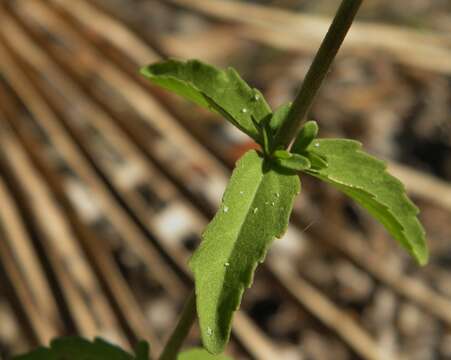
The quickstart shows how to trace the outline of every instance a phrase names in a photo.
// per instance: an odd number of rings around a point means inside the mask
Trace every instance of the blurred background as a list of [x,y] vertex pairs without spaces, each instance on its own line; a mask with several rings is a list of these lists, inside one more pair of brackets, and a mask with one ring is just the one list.
[[[128,348],[139,339],[150,340],[154,354],[159,352],[193,283],[186,262],[198,242],[200,234],[217,207],[236,158],[255,144],[220,118],[148,84],[138,73],[139,67],[166,57],[195,58],[223,67],[234,66],[250,84],[260,89],[274,108],[293,99],[340,1],[322,0],[6,0],[0,1],[0,356],[5,359],[62,335],[100,336]],[[335,190],[305,176],[286,237],[276,241],[264,265],[260,266],[233,324],[233,336],[227,352],[237,359],[310,359],[314,360],[383,359],[451,359],[451,3],[445,0],[366,0],[364,5],[311,111],[311,118],[319,122],[322,137],[351,137],[362,141],[368,151],[387,160],[391,173],[399,177],[420,209],[432,257],[428,266],[419,268],[373,219]],[[199,344],[197,327],[193,329],[186,345]]]

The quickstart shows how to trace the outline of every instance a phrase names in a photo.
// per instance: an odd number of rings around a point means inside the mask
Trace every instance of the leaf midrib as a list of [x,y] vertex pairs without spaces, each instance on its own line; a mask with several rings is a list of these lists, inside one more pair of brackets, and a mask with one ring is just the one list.
[[[249,206],[246,211],[246,216],[244,217],[242,222],[240,222],[239,231],[237,232],[237,236],[235,237],[237,240],[240,238],[244,225],[251,214],[253,205],[260,188],[263,182],[264,177],[266,176],[268,172],[266,173],[265,174],[262,170],[258,185],[257,184],[256,189],[252,195],[252,199],[250,202]],[[234,241],[233,245],[226,259],[230,259],[230,257],[234,252],[237,245],[237,241]],[[264,164],[264,158],[262,162],[261,163],[262,168]],[[260,159],[260,156],[257,152],[257,155]]]

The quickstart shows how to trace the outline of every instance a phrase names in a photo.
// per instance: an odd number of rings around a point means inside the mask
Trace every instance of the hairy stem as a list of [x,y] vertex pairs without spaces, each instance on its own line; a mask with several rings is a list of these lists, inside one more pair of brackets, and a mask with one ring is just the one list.
[[180,349],[192,326],[196,318],[196,303],[195,294],[194,290],[193,290],[186,301],[178,322],[174,330],[164,348],[162,353],[159,358],[159,360],[176,360],[178,354]]
[[347,33],[363,0],[343,0],[331,25],[319,49],[296,97],[293,103],[290,111],[276,135],[275,143],[279,147],[288,148],[292,142],[296,137],[316,95]]

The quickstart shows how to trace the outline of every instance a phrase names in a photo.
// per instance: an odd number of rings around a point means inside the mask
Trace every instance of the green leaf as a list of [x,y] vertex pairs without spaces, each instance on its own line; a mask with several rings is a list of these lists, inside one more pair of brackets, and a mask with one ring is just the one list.
[[286,169],[291,170],[298,171],[310,169],[311,165],[310,160],[306,157],[302,155],[298,154],[291,153],[287,151],[283,150],[276,150],[274,153],[276,163],[280,166]]
[[419,211],[406,195],[404,187],[401,182],[387,172],[385,163],[369,155],[361,150],[361,144],[356,141],[345,139],[317,139],[306,149],[310,152],[326,158],[328,166],[318,170],[307,170],[306,172],[333,185],[349,196],[366,209],[385,226],[388,231],[420,264],[425,264],[428,259],[428,252],[425,240],[425,232],[417,217]]
[[269,123],[271,119],[271,115],[270,115],[258,122],[252,117],[252,120],[254,124],[259,131],[259,138],[260,140],[258,141],[261,146],[263,151],[265,155],[270,155],[272,151],[271,148],[272,133],[270,127],[269,128]]
[[299,153],[305,150],[317,136],[319,128],[315,121],[307,121],[303,126],[293,145],[291,150],[295,153]]
[[253,122],[252,118],[259,122],[271,114],[271,110],[261,93],[244,82],[236,71],[232,68],[221,70],[196,60],[184,62],[173,60],[164,61],[141,68],[141,73],[153,83],[177,94],[205,108],[218,112],[247,134],[260,143],[259,131]]
[[284,104],[277,108],[272,115],[269,125],[270,128],[272,132],[272,134],[275,134],[287,116],[290,110],[292,103],[290,102],[291,103]]
[[134,360],[150,360],[150,349],[149,344],[145,341],[139,341],[135,347],[134,351],[135,353],[136,359]]
[[270,161],[266,160],[254,150],[246,153],[237,163],[223,198],[222,206],[203,234],[203,241],[191,259],[190,266],[194,274],[195,280],[197,308],[204,347],[210,352],[216,354],[222,352],[230,336],[231,324],[233,314],[239,307],[244,290],[251,285],[254,272],[258,263],[263,261],[269,245],[275,237],[279,238],[286,230],[295,195],[300,192],[300,182],[297,175],[276,171]]
[[280,149],[281,150],[276,150],[273,155],[278,159],[288,159],[293,156],[292,155],[289,151]]
[[233,360],[229,357],[224,355],[213,355],[201,348],[194,348],[189,350],[185,351],[178,355],[177,360]]
[[310,152],[306,151],[300,153],[307,158],[310,161],[312,170],[319,170],[327,167],[328,166],[327,159],[325,156]]
[[[97,338],[92,342],[79,337],[64,337],[52,341],[49,348],[41,347],[27,354],[14,357],[13,360],[149,360],[148,344],[140,343],[137,349],[137,358],[131,355],[120,348],[101,339]],[[147,353],[143,352],[147,349]]]

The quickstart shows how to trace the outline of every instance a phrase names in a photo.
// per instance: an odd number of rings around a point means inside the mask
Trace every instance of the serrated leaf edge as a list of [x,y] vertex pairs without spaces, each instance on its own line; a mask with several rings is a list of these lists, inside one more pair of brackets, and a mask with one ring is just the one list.
[[[379,204],[384,207],[401,229],[405,239],[398,239],[409,251],[419,263],[421,265],[425,265],[428,261],[427,247],[424,247],[425,255],[418,252],[409,242],[405,232],[405,228],[397,219],[396,214],[393,213],[392,209],[380,201],[380,199],[375,195],[369,192],[364,188],[343,182],[336,178],[330,177],[331,180],[345,187],[356,189],[363,192],[368,196],[373,199]],[[387,163],[373,156],[362,150],[364,146],[359,141],[348,139],[329,139],[332,140],[345,140],[356,145],[356,149],[355,152],[367,157],[376,162],[381,166],[381,169],[395,181],[399,187],[403,200],[410,204],[414,210],[415,220],[420,226],[422,232],[421,234],[424,239],[425,233],[424,229],[416,216],[420,213],[419,209],[410,199],[407,195],[404,184],[398,179],[390,174],[387,170]],[[303,170],[303,172],[320,179],[333,185],[328,179],[324,178],[317,172],[309,170]],[[308,150],[319,155],[314,149]],[[319,140],[330,140],[328,139],[316,139]],[[341,190],[346,193],[344,189]]]

